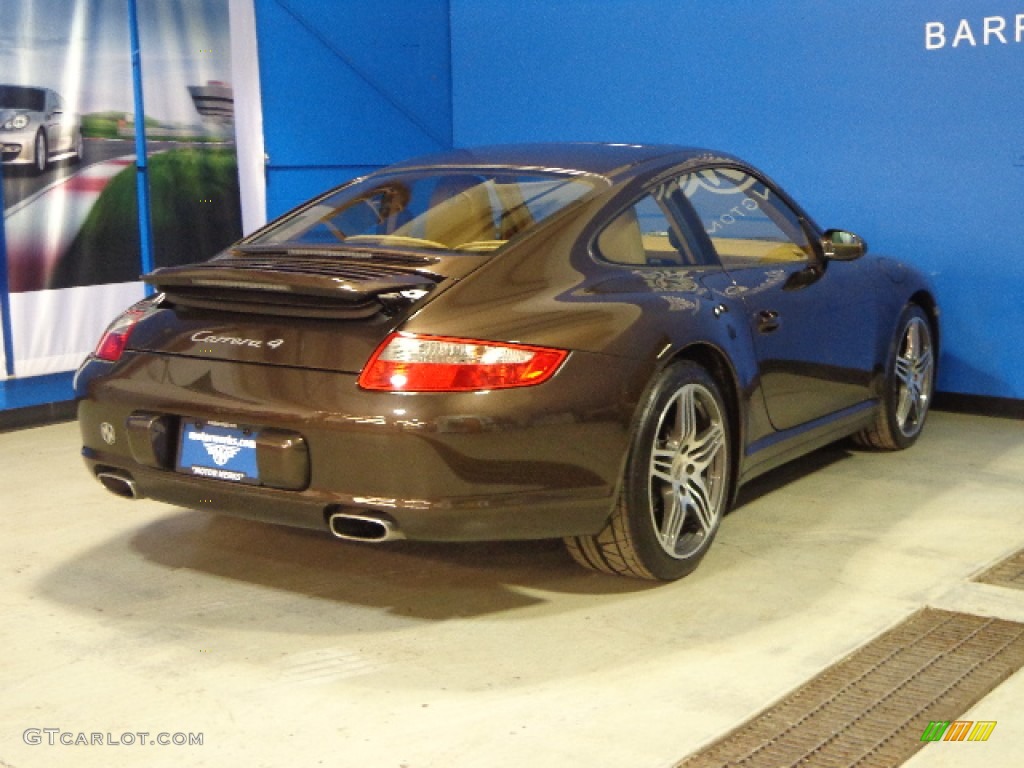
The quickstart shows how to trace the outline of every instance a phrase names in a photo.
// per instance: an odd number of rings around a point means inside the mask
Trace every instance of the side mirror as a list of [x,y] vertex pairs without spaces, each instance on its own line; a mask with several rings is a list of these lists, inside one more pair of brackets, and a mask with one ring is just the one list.
[[852,261],[866,254],[868,250],[867,243],[857,235],[849,231],[833,229],[829,229],[824,234],[822,241],[823,252],[827,259],[842,261]]

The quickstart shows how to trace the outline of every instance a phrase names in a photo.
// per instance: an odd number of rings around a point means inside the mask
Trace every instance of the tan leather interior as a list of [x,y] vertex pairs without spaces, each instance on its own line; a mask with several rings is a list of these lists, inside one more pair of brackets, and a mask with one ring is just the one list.
[[624,264],[647,265],[647,257],[644,249],[641,231],[634,208],[630,208],[615,218],[601,234],[598,239],[598,247],[603,257],[608,261]]
[[425,220],[423,237],[453,247],[475,241],[486,241],[498,239],[490,197],[486,186],[476,183],[442,201],[428,212]]

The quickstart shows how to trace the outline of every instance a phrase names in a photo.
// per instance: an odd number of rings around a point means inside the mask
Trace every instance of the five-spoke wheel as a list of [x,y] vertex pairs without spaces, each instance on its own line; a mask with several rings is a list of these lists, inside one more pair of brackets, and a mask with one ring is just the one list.
[[662,410],[652,445],[650,467],[649,511],[659,544],[668,555],[677,558],[687,558],[698,552],[716,529],[726,487],[727,450],[724,421],[719,404],[711,390],[698,383],[688,383],[678,390]]
[[874,424],[856,435],[857,441],[868,447],[886,450],[904,449],[914,443],[922,431],[932,398],[935,370],[935,353],[931,325],[923,310],[915,305],[910,305],[902,312],[893,341],[880,406]]
[[640,425],[635,434],[618,503],[605,528],[598,535],[567,538],[568,550],[579,563],[596,570],[651,579],[674,580],[692,572],[707,551],[717,531],[730,497],[732,454],[729,423],[719,386],[704,368],[691,361],[681,361],[666,370],[651,389]]

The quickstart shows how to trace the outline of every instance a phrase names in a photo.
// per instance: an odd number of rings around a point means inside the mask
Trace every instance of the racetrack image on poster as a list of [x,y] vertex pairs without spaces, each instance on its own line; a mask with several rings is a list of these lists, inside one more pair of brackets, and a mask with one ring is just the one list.
[[[135,119],[126,3],[73,2],[42,0],[32,14],[16,10],[7,29],[17,31],[0,54],[0,96],[9,95],[11,104],[0,104],[0,136],[3,140],[5,224],[9,289],[13,293],[136,281],[141,271],[141,247],[136,187]],[[187,29],[170,14],[140,13],[144,89],[150,93],[145,114],[149,190],[152,202],[154,262],[163,266],[207,258],[242,234],[234,145],[226,0],[171,0],[188,6],[190,21]],[[147,76],[145,66],[149,49],[160,56]]]
[[[143,244],[139,207],[136,120],[144,120],[146,147],[145,173],[150,204],[149,262],[159,267],[205,260],[242,235],[234,133],[227,0],[163,0],[159,3],[138,3],[140,67],[133,71],[128,0],[37,0],[6,4],[0,32],[0,89],[0,135],[5,244],[0,260],[9,293],[2,297],[10,341],[4,344],[5,376],[36,376],[74,369],[119,307],[142,296]],[[135,107],[135,80],[142,84],[144,109]]]

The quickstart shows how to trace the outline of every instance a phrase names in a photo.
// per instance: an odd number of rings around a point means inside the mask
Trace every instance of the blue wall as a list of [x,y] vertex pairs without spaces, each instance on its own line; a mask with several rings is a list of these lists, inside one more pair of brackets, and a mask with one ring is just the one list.
[[[711,146],[735,152],[760,165],[805,204],[821,224],[858,230],[874,247],[915,263],[934,276],[944,313],[945,344],[939,385],[946,392],[1024,399],[1024,121],[1024,40],[1017,42],[1016,15],[1024,13],[1019,1],[995,0],[969,4],[947,1],[733,0],[714,4],[657,0],[461,0],[375,4],[306,0],[257,0],[265,120],[270,164],[268,196],[271,215],[334,183],[371,167],[443,146],[530,140],[658,141]],[[944,24],[945,41],[926,37],[926,25]]]
[[390,0],[381,4],[359,0],[255,0],[266,152],[269,157],[267,169],[267,208],[271,217],[344,180],[389,163],[451,146],[451,85],[448,0]]

